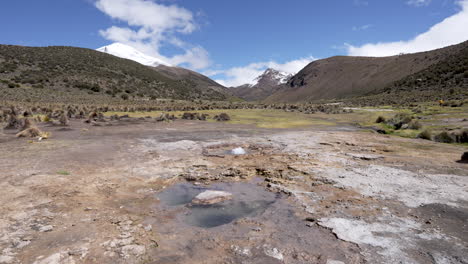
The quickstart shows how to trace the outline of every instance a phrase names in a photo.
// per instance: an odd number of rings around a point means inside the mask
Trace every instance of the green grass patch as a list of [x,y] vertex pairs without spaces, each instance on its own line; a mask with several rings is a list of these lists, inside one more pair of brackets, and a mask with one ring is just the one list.
[[66,176],[70,175],[70,172],[62,170],[61,171],[57,171],[58,176],[59,175],[63,175]]
[[[292,112],[287,112],[280,110],[256,109],[234,109],[232,110],[214,110],[192,111],[180,111],[168,112],[179,117],[181,117],[184,112],[195,112],[209,115],[208,122],[218,122],[212,119],[214,116],[222,113],[226,113],[231,117],[231,121],[225,122],[229,124],[233,124],[254,125],[263,128],[293,128],[311,126],[331,126],[336,125],[336,122],[326,120],[318,115],[314,115]],[[153,117],[158,117],[164,112],[157,111],[153,112],[108,112],[104,114],[107,116],[116,115],[123,115],[127,114],[131,117],[144,117],[148,116]]]

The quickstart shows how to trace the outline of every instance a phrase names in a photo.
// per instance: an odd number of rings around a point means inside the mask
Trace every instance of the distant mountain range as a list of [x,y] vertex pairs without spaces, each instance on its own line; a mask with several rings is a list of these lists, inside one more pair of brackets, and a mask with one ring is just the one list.
[[202,74],[179,67],[175,67],[160,59],[146,55],[131,47],[117,43],[94,50],[70,47],[31,47],[0,45],[0,90],[4,99],[13,100],[40,100],[53,101],[62,100],[86,102],[95,101],[101,102],[107,98],[149,100],[157,98],[186,99],[226,100],[236,96],[249,101],[262,101],[268,103],[286,102],[291,103],[327,100],[348,100],[352,98],[366,97],[374,103],[389,103],[401,101],[419,101],[449,98],[461,99],[468,98],[468,41],[460,44],[432,51],[387,57],[357,57],[337,56],[312,62],[296,74],[292,75],[273,69],[268,69],[249,84],[228,89]]

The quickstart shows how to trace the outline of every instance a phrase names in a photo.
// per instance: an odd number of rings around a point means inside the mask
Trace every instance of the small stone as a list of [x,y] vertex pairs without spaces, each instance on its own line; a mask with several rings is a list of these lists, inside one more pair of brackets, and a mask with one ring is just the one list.
[[150,224],[146,226],[145,225],[144,230],[150,232],[148,231],[152,231],[152,225],[151,226]]
[[140,245],[127,245],[123,247],[122,248],[122,252],[124,256],[128,256],[132,255],[136,256],[140,256],[146,253],[146,249],[144,246]]
[[284,258],[283,254],[276,248],[271,248],[265,247],[264,252],[266,255],[279,260],[283,260]]
[[49,232],[53,230],[53,226],[51,225],[47,225],[45,226],[41,226],[39,229],[40,232]]
[[260,232],[262,229],[259,227],[255,227],[251,229],[256,232]]
[[335,260],[328,259],[326,263],[327,264],[346,264],[344,262]]
[[245,256],[247,257],[252,255],[251,252],[252,251],[248,248],[244,248],[234,245],[232,245],[231,248],[233,252],[237,255],[241,256]]

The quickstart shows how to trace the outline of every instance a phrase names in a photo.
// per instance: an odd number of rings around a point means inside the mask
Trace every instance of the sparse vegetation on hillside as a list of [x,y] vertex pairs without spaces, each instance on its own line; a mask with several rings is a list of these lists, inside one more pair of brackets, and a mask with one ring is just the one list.
[[88,49],[69,47],[29,47],[0,45],[0,89],[5,99],[19,101],[36,101],[55,102],[64,101],[77,103],[82,102],[112,102],[131,99],[137,101],[151,100],[157,98],[225,100],[230,96],[226,94],[208,87],[203,87],[187,79],[178,80],[172,79],[159,73],[150,67],[144,66],[133,61],[119,58],[103,53]]

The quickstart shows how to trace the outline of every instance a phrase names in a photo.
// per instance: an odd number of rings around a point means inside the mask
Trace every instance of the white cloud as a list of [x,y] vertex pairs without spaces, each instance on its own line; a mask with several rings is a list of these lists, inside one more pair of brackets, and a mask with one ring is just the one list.
[[402,53],[412,53],[426,51],[460,43],[464,41],[468,40],[468,0],[464,0],[457,3],[462,8],[458,13],[445,19],[441,22],[431,27],[428,31],[421,34],[410,40],[384,43],[370,43],[360,46],[354,46],[347,44],[347,50],[349,55],[354,56],[390,56]]
[[374,25],[368,24],[366,25],[359,26],[355,26],[351,29],[354,31],[361,31],[369,29]]
[[[129,27],[121,27],[113,26],[105,30],[100,31],[101,36],[111,41],[118,42],[134,47],[142,52],[176,65],[186,65],[193,69],[200,69],[209,66],[210,62],[208,52],[200,46],[194,46],[184,42],[177,38],[175,34],[189,34],[197,29],[193,13],[187,9],[173,5],[165,5],[157,3],[151,0],[97,0],[94,5],[101,11],[114,19],[127,23]],[[184,53],[170,58],[163,56],[159,51],[163,45],[170,45],[183,49]]]
[[196,69],[202,69],[207,67],[211,65],[211,60],[210,60],[208,52],[206,50],[199,46],[186,50],[185,54],[177,55],[169,59],[169,63],[176,65],[187,64],[191,66],[191,68]]
[[274,61],[252,63],[248,65],[241,67],[235,67],[225,70],[213,70],[204,72],[204,74],[210,76],[218,75],[222,75],[226,78],[215,80],[219,83],[227,87],[232,87],[239,86],[245,84],[252,83],[254,79],[260,75],[268,68],[272,68],[276,70],[292,74],[296,73],[302,69],[308,64],[315,59],[312,56],[307,58],[302,58],[284,63],[278,63]]
[[409,0],[406,2],[409,6],[410,5],[418,7],[422,6],[426,6],[430,4],[431,0]]

